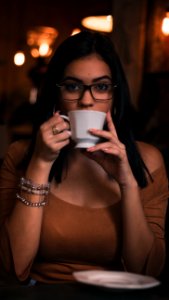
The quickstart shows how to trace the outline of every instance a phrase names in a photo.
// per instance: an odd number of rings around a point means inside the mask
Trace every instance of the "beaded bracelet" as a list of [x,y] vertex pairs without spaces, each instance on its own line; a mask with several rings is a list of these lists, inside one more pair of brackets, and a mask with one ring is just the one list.
[[37,184],[33,182],[29,179],[26,179],[23,177],[22,176],[20,180],[20,184],[21,188],[23,186],[30,188],[32,190],[44,190],[49,191],[50,185],[49,183],[45,184]]
[[21,196],[17,193],[16,195],[17,199],[21,201],[21,202],[27,206],[34,207],[41,207],[46,205],[47,203],[48,202],[44,200],[40,202],[33,202],[29,201],[23,197]]
[[21,177],[19,187],[20,185],[21,192],[22,190],[30,194],[43,195],[47,195],[49,191],[50,185],[49,183],[45,184],[36,184],[31,181],[32,180],[26,179],[23,177]]
[[36,190],[29,187],[23,185],[22,187],[20,184],[21,191],[24,191],[30,194],[43,195],[44,195],[44,196],[48,194],[48,190]]

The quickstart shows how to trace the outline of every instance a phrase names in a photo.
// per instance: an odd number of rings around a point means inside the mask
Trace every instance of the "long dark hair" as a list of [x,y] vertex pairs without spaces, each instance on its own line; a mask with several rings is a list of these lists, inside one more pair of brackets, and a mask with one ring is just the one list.
[[[53,109],[60,110],[61,108],[59,97],[59,93],[56,84],[62,81],[65,68],[72,61],[85,56],[95,53],[99,54],[109,67],[111,70],[113,81],[118,87],[114,90],[114,99],[111,113],[117,132],[119,139],[125,144],[129,162],[134,175],[140,187],[144,187],[147,185],[146,172],[149,173],[137,148],[131,128],[132,126],[131,122],[132,108],[130,100],[130,95],[127,81],[118,56],[114,48],[112,41],[108,35],[102,33],[87,31],[83,31],[75,35],[69,37],[60,44],[48,65],[47,71],[45,75],[45,79],[39,91],[36,107],[37,112],[33,130],[33,136],[31,146],[30,145],[29,157],[31,157],[34,147],[37,132],[41,124],[51,117],[53,113]],[[54,176],[58,182],[61,180],[62,169],[65,162],[69,147],[64,147],[60,153],[59,157],[54,163],[50,173],[50,181]]]

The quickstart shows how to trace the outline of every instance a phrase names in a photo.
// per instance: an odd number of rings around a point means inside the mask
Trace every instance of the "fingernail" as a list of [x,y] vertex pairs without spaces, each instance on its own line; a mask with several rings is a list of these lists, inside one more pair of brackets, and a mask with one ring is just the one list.
[[53,112],[55,113],[52,115],[57,116],[59,115],[59,112]]
[[92,147],[85,149],[89,152],[92,152],[94,149],[94,147]]
[[67,130],[67,131],[70,137],[72,134],[70,130],[69,130]]

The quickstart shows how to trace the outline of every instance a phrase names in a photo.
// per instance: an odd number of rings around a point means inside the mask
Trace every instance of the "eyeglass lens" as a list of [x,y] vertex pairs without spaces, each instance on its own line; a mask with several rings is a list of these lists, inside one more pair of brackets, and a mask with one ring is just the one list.
[[103,101],[110,100],[112,97],[113,89],[113,85],[109,83],[100,83],[89,85],[74,83],[65,83],[61,85],[56,85],[61,88],[62,96],[64,100],[70,100],[68,101],[75,100],[79,100],[82,98],[85,91],[88,90],[90,91],[91,95],[95,100],[99,100]]

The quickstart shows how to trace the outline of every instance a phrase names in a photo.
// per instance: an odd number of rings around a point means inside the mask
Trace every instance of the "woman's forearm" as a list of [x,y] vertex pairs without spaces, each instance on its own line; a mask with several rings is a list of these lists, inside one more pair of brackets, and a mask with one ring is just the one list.
[[148,224],[144,213],[141,201],[138,187],[134,184],[127,188],[121,190],[122,196],[122,203],[123,225],[123,248],[122,252],[124,263],[126,267],[129,271],[138,272],[142,272],[145,266],[148,257],[153,245],[155,238],[154,234]]
[[[7,222],[7,228],[9,236],[10,242],[14,263],[16,275],[21,278],[25,271],[32,262],[37,252],[39,245],[43,215],[44,206],[37,207],[33,207],[25,205],[18,200],[14,209]],[[37,184],[47,184],[51,165],[37,160],[36,159],[32,159],[25,174],[25,178],[29,179],[33,182]],[[37,202],[37,195],[31,195],[31,203]],[[30,200],[30,194],[29,197]]]

